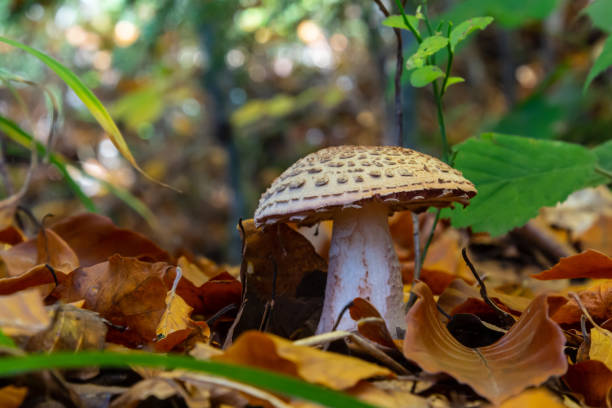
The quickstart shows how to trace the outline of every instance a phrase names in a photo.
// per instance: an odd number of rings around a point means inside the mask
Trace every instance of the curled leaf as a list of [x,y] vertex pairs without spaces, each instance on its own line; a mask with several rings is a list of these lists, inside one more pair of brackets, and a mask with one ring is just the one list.
[[565,374],[567,363],[563,350],[565,338],[561,330],[547,315],[547,304],[546,297],[542,295],[535,298],[516,324],[498,341],[492,345],[480,348],[468,348],[459,343],[448,331],[438,318],[438,312],[432,293],[424,283],[418,283],[413,290],[420,298],[407,315],[407,330],[404,345],[404,355],[418,364],[425,370],[432,373],[443,372],[470,386],[479,394],[496,404],[500,403],[530,386],[541,384],[551,376]]
[[532,277],[541,280],[565,279],[586,278],[596,279],[600,278],[607,279],[612,278],[612,258],[600,252],[590,249],[579,254],[563,258],[555,265],[551,268],[537,274],[533,274]]

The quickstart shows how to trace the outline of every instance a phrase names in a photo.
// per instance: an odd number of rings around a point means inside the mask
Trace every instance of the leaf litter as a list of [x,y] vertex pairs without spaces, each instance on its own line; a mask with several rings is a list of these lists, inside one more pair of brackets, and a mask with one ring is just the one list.
[[[401,214],[389,222],[403,271],[406,297],[411,290],[419,297],[408,313],[405,333],[391,333],[378,312],[366,299],[356,298],[347,307],[344,318],[356,321],[356,332],[335,332],[313,335],[323,299],[329,234],[317,235],[283,225],[265,230],[255,228],[251,219],[242,222],[243,260],[240,268],[217,264],[208,259],[185,252],[172,256],[142,234],[116,227],[108,218],[93,214],[81,214],[46,225],[30,238],[16,225],[7,225],[0,233],[2,267],[0,273],[0,330],[13,346],[2,346],[3,353],[139,349],[156,353],[183,353],[195,358],[263,368],[352,395],[375,406],[391,407],[504,406],[560,406],[564,403],[607,406],[612,385],[612,288],[610,284],[610,258],[606,253],[605,238],[593,223],[572,235],[548,234],[546,239],[573,239],[558,243],[564,247],[594,242],[596,250],[588,249],[546,265],[548,244],[530,247],[528,255],[512,235],[498,239],[451,229],[446,222],[439,223],[423,268],[422,281],[411,286],[414,261],[412,219]],[[47,394],[46,400],[77,406],[85,402],[102,407],[146,406],[154,400],[166,407],[178,403],[188,407],[235,406],[310,407],[308,402],[284,397],[227,379],[180,370],[140,369],[109,370],[92,368],[16,376],[0,389],[0,401],[13,407],[32,400],[32,392]],[[469,247],[480,275],[473,275],[461,256],[461,248]],[[422,229],[431,228],[432,216],[426,213],[419,218]],[[533,269],[533,257],[544,261],[537,273]]]

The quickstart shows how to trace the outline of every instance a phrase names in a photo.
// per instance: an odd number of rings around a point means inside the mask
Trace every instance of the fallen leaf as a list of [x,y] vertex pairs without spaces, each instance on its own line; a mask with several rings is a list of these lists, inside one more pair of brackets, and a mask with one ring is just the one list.
[[337,390],[343,390],[354,386],[361,380],[376,377],[393,377],[393,373],[386,368],[354,358],[331,352],[325,352],[303,346],[298,346],[289,341],[275,335],[253,331],[244,332],[222,356],[211,356],[213,360],[236,364],[252,366],[277,372],[297,377],[309,382],[325,386]]
[[445,372],[458,380],[471,386],[475,391],[495,404],[499,404],[510,397],[519,393],[529,386],[541,384],[551,376],[564,374],[568,365],[563,350],[565,338],[560,328],[548,318],[546,297],[542,295],[535,298],[509,332],[498,341],[490,346],[474,349],[466,347],[454,339],[438,318],[438,312],[432,293],[424,283],[420,282],[412,289],[420,298],[407,315],[407,329],[403,347],[405,356],[414,361],[426,371],[432,373]]
[[276,271],[276,281],[275,292],[277,296],[286,295],[295,296],[302,279],[308,272],[316,270],[327,272],[327,263],[315,251],[309,241],[300,234],[284,224],[279,224],[273,227],[264,229],[256,228],[252,219],[242,222],[245,231],[246,249],[243,260],[249,270],[248,277],[248,286],[257,291],[262,297],[270,298],[273,290],[273,276]]
[[567,372],[562,379],[568,386],[572,392],[582,395],[585,403],[589,406],[598,407],[606,407],[608,396],[612,388],[612,372],[602,362],[594,360],[587,360],[576,364],[570,365]]
[[37,334],[28,340],[26,349],[33,352],[38,352],[96,350],[103,350],[105,346],[105,339],[107,331],[107,326],[101,317],[97,313],[70,305],[55,305],[52,311],[51,325],[45,330]]
[[139,259],[154,262],[160,261],[171,262],[171,257],[163,250],[143,235],[133,231],[116,227],[109,218],[92,213],[84,213],[75,216],[69,217],[55,224],[50,228],[58,235],[71,247],[78,256],[81,266],[86,267],[106,261],[111,255],[118,254],[125,257],[135,257]]
[[592,327],[590,333],[590,340],[589,357],[590,359],[599,361],[605,364],[608,368],[612,370],[612,333],[604,328],[598,327]]
[[[468,283],[461,279],[455,279],[444,291],[440,296],[438,300],[438,305],[445,311],[451,315],[455,309],[459,313],[459,307],[466,302],[470,302],[469,299],[481,299],[480,292],[477,287]],[[509,295],[492,288],[487,288],[488,296],[500,306],[515,314],[519,314],[527,308],[531,301],[531,299],[521,296]]]
[[[202,303],[202,308],[200,312],[206,316],[210,316],[230,304],[235,304],[239,306],[242,288],[241,283],[227,272],[223,272],[215,276],[198,288],[198,294]],[[179,283],[178,293],[182,295],[181,290],[181,283]]]
[[0,406],[4,408],[20,408],[29,390],[25,387],[18,387],[11,385],[0,388]]
[[[592,225],[589,229],[579,236],[577,237],[582,243],[584,247],[593,249],[608,254],[612,254],[612,238],[610,235],[610,231],[612,231],[612,216],[608,215],[601,215]],[[608,189],[602,186],[604,190],[607,190],[608,195],[610,194]]]
[[499,408],[539,408],[543,407],[550,408],[566,408],[561,399],[556,396],[545,388],[536,388],[527,390],[518,395],[507,400]]
[[366,300],[362,298],[355,298],[349,308],[349,312],[352,319],[358,323],[357,327],[360,334],[372,341],[386,347],[395,349],[396,347],[395,343],[392,338],[384,321],[378,311]]
[[113,401],[109,408],[129,408],[136,407],[143,401],[150,397],[153,397],[162,401],[176,395],[185,396],[185,391],[174,381],[170,379],[160,378],[150,378],[139,382],[131,387],[124,393]]
[[166,307],[162,316],[156,329],[156,335],[158,340],[155,345],[156,352],[169,351],[182,342],[190,335],[193,330],[193,323],[190,317],[193,310],[176,292],[171,290],[167,293],[165,302]]
[[107,261],[88,267],[79,269],[69,276],[67,280],[58,286],[53,294],[66,302],[84,299],[86,308],[97,312],[116,326],[126,327],[123,331],[111,328],[108,334],[108,340],[127,345],[135,346],[152,342],[155,338],[157,326],[166,308],[165,300],[175,275],[175,268],[164,262],[149,263],[133,258],[113,255]]
[[44,306],[41,296],[37,290],[28,290],[5,296],[0,296],[0,327],[5,335],[12,336],[27,335],[33,335],[47,328],[51,322],[49,316]]
[[[603,322],[612,316],[612,281],[604,281],[579,292],[578,295],[581,301],[593,319],[598,322]],[[582,312],[574,299],[572,298],[564,304],[559,307],[551,316],[554,321],[560,324],[572,324],[579,323]]]
[[565,279],[588,278],[595,279],[602,278],[607,279],[612,278],[612,258],[600,252],[590,249],[579,254],[564,258],[551,268],[537,274],[533,274],[532,277],[541,280]]
[[17,227],[12,225],[0,230],[0,243],[7,244],[13,246],[26,240],[25,234]]
[[408,390],[396,389],[391,386],[386,386],[380,385],[376,382],[372,383],[361,380],[358,384],[346,391],[349,394],[377,407],[390,408],[404,407],[419,408],[426,408],[430,407],[428,400],[412,393]]

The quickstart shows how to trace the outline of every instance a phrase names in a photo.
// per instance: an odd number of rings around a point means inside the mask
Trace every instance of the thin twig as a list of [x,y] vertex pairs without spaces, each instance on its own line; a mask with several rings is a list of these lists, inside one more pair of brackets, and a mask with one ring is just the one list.
[[[412,285],[414,286],[415,282],[419,280],[422,266],[421,262],[420,249],[420,236],[419,232],[420,228],[418,216],[414,213],[411,213],[413,222],[413,236],[414,258],[414,269]],[[412,291],[411,291],[405,310],[408,311],[416,301],[416,294]]]
[[515,321],[514,317],[502,309],[493,302],[489,297],[487,293],[486,287],[480,276],[476,271],[474,266],[468,257],[466,248],[462,248],[462,255],[465,262],[471,271],[476,280],[477,280],[480,287],[480,294],[485,303],[491,307],[501,316],[503,316],[504,323],[513,324]]

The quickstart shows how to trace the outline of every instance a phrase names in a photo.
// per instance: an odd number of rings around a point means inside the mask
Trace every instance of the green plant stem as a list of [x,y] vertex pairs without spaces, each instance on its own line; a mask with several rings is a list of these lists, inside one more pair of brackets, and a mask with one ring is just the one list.
[[443,151],[442,154],[442,158],[445,163],[451,164],[450,161],[449,147],[447,139],[445,123],[443,113],[442,100],[442,96],[438,89],[438,85],[437,80],[433,82],[434,97],[436,102],[437,112],[437,117],[442,143],[442,147]]
[[420,35],[412,25],[407,18],[405,12],[404,8],[400,0],[395,0],[396,3],[400,11],[403,18],[404,22],[406,25],[410,30],[419,44],[423,41],[422,37]]
[[[445,76],[443,80],[440,97],[441,98],[443,97],[446,91],[446,87],[448,80],[450,76],[450,72],[454,57],[454,52],[453,52],[449,42],[448,46],[447,44],[448,59],[446,67]],[[449,25],[447,33],[447,37],[451,38],[450,37],[452,25],[449,21]]]
[[612,172],[609,171],[601,167],[597,166],[596,168],[595,166],[595,172],[607,177],[612,180]]
[[132,365],[147,367],[158,367],[168,369],[182,369],[224,377],[274,392],[311,401],[329,407],[346,407],[373,408],[373,406],[341,393],[295,379],[288,376],[253,368],[218,362],[198,360],[184,356],[165,355],[145,353],[124,353],[91,351],[93,352],[37,354],[17,357],[0,357],[0,376],[12,376],[17,374],[47,369],[71,369],[91,366],[110,367],[123,367],[128,368]]

